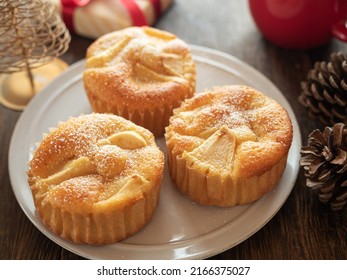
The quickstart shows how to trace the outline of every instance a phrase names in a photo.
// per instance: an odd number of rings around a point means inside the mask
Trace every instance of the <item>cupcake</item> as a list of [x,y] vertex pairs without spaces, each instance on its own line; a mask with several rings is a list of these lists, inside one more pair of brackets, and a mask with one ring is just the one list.
[[29,164],[28,181],[31,188],[35,207],[42,220],[51,231],[65,239],[77,243],[97,245],[113,243],[124,239],[134,234],[148,224],[156,208],[158,202],[164,163],[163,153],[159,149],[155,143],[153,134],[147,130],[132,123],[119,116],[95,113],[70,119],[62,123],[42,139]]
[[293,134],[291,121],[286,111],[279,103],[250,87],[236,85],[221,87],[199,94],[184,102],[175,110],[165,134],[170,172],[177,189],[194,201],[204,205],[212,205],[224,207],[250,203],[255,201],[274,188],[280,179],[285,168]]
[[186,43],[170,33],[149,27],[131,27],[103,35],[88,48],[86,56],[87,57],[86,68],[83,74],[84,87],[93,111],[100,113],[114,113],[150,130],[156,136],[162,136],[172,114],[173,109],[179,106],[184,99],[192,97],[195,91],[195,65],[189,48]]

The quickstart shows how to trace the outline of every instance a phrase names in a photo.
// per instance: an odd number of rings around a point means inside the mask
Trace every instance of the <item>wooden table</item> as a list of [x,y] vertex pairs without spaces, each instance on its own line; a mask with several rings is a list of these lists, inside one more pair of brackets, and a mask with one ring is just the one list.
[[[248,10],[247,1],[176,0],[169,10],[156,22],[156,27],[174,33],[186,42],[219,50],[241,59],[261,72],[277,86],[292,106],[300,125],[303,143],[307,142],[308,135],[314,128],[323,128],[320,123],[309,119],[307,112],[299,103],[300,84],[315,61],[328,60],[331,52],[340,51],[347,53],[347,45],[334,40],[322,47],[308,51],[299,51],[287,50],[277,47],[262,38],[255,25]],[[333,212],[319,202],[317,198],[306,186],[302,170],[300,170],[296,183],[289,197],[281,209],[262,229],[240,244],[211,258],[214,259],[347,259],[347,209],[341,212]],[[8,150],[13,129],[21,113],[0,106],[0,250],[0,259],[82,259],[82,258],[62,248],[43,235],[29,220],[22,211],[13,194],[8,171]],[[73,35],[69,51],[61,57],[70,64],[84,58],[86,49],[92,40]]]

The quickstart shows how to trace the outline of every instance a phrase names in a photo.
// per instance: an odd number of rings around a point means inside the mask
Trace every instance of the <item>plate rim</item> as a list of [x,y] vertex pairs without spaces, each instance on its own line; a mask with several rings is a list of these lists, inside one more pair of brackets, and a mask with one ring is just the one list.
[[[85,64],[85,58],[74,63],[58,77],[49,84],[37,95],[33,99],[25,109],[17,121],[11,137],[8,156],[8,164],[11,186],[16,199],[22,210],[33,225],[49,239],[58,245],[77,255],[87,258],[98,259],[91,255],[86,254],[82,254],[74,248],[80,246],[84,247],[90,245],[79,245],[73,244],[67,247],[66,241],[50,232],[44,225],[38,225],[36,221],[31,218],[31,214],[24,206],[20,197],[19,190],[14,186],[15,178],[12,167],[14,159],[13,155],[16,141],[15,136],[19,134],[20,127],[26,115],[35,108],[36,104],[40,104],[41,99],[46,96],[49,89],[57,85],[69,75],[74,78],[80,74],[79,69]],[[242,68],[252,73],[264,83],[269,85],[276,94],[278,94],[282,104],[287,110],[292,121],[296,144],[296,149],[301,148],[301,136],[299,126],[293,110],[290,104],[280,90],[266,77],[260,72],[253,67],[241,60],[231,55],[218,50],[212,49],[206,47],[194,45],[190,45],[194,57],[202,53],[204,58],[215,61],[211,57],[218,57],[224,60],[230,61],[242,66]],[[297,179],[299,168],[298,161],[293,170],[294,178],[291,178],[290,189],[275,210],[270,212],[263,221],[261,225],[249,230],[245,236],[236,242],[230,242],[217,248],[180,258],[181,259],[201,259],[210,257],[229,249],[239,244],[250,237],[255,233],[265,226],[282,207],[291,193]],[[122,246],[122,242],[117,245]],[[165,259],[161,254],[161,259]],[[184,243],[189,240],[181,241]],[[294,140],[291,148],[293,148]]]

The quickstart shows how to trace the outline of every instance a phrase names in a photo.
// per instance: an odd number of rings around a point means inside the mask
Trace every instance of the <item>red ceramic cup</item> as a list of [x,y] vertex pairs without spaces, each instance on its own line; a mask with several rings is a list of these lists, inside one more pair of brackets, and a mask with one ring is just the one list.
[[249,4],[250,10],[256,24],[265,37],[270,41],[282,47],[296,49],[307,49],[320,46],[328,42],[333,36],[343,41],[347,42],[347,29],[346,25],[347,13],[347,0],[249,0]]

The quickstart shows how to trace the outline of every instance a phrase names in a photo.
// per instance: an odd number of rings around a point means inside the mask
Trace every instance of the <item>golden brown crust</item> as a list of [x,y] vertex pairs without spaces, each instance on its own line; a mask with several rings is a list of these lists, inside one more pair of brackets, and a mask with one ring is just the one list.
[[[178,107],[181,102],[186,98],[193,96],[195,89],[195,65],[192,59],[190,50],[184,42],[172,34],[149,27],[131,27],[105,35],[94,42],[87,51],[87,64],[83,76],[84,86],[91,104],[95,112],[107,112],[117,114],[151,130],[156,135],[162,135],[174,108]],[[160,132],[154,131],[151,122],[164,118],[163,123],[155,126],[161,125]]]
[[[197,201],[203,204],[225,206],[247,203],[253,201],[272,189],[282,175],[293,136],[291,121],[285,109],[275,101],[252,88],[244,86],[225,86],[211,91],[199,94],[192,98],[183,102],[180,108],[175,109],[165,135],[168,149],[168,155],[171,174],[179,189]],[[213,194],[219,189],[218,199],[213,198]],[[192,184],[198,180],[198,190]],[[235,189],[231,193],[230,189]]]
[[159,195],[163,169],[163,154],[155,144],[154,137],[149,131],[115,115],[99,114],[90,114],[71,119],[61,124],[47,135],[41,142],[30,163],[28,178],[31,187],[36,208],[41,218],[52,231],[66,239],[79,243],[96,244],[104,244],[119,241],[131,235],[148,223],[155,209]]

